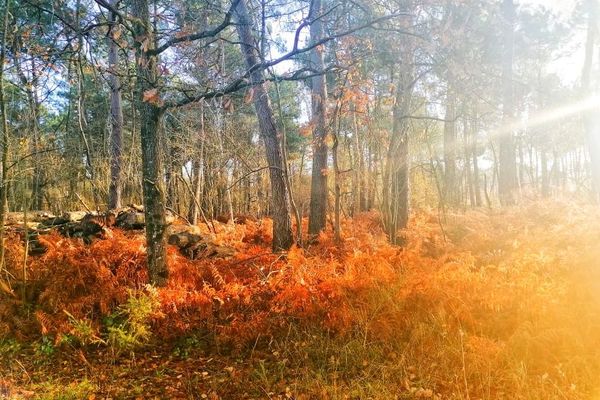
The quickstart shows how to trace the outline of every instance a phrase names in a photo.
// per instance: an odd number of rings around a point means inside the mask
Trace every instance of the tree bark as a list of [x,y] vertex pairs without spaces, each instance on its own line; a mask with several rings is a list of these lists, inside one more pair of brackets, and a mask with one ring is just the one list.
[[396,84],[396,98],[393,110],[393,127],[386,162],[383,181],[383,205],[384,223],[390,242],[394,244],[400,244],[401,240],[398,236],[398,230],[403,229],[407,226],[409,211],[409,160],[408,125],[406,117],[410,112],[413,86],[413,69],[410,56],[413,52],[409,50],[400,58],[404,61],[400,66],[399,78]]
[[[109,41],[108,61],[110,73],[109,79],[110,93],[111,136],[110,145],[111,156],[110,169],[110,180],[108,205],[109,209],[119,209],[122,205],[122,158],[123,138],[122,134],[123,126],[123,117],[119,73],[119,63],[118,46],[116,42],[118,25],[116,25],[116,15],[112,12],[110,15],[111,28]],[[113,0],[111,4],[116,5],[117,0]]]
[[466,180],[467,191],[469,198],[469,203],[471,207],[476,207],[476,202],[475,195],[473,174],[471,168],[471,157],[472,125],[473,123],[466,118],[464,120],[463,143],[464,165]]
[[[265,144],[266,157],[269,165],[269,170],[272,196],[271,201],[271,210],[273,221],[273,251],[288,250],[293,243],[293,238],[288,191],[285,180],[285,167],[282,154],[281,145],[274,118],[269,96],[264,84],[259,82],[264,81],[263,70],[255,69],[250,75],[251,81],[254,85],[253,101],[258,119],[261,136]],[[251,29],[253,25],[245,0],[240,0],[236,6],[236,13],[238,22],[236,26],[244,59],[248,69],[255,67],[260,61],[255,42]]]
[[475,195],[475,203],[477,207],[482,206],[481,192],[480,185],[480,176],[478,158],[478,142],[477,138],[478,124],[478,117],[475,111],[472,121],[470,131],[471,141],[470,145],[473,163],[473,188]]
[[166,284],[168,277],[165,232],[166,225],[165,216],[165,199],[159,129],[162,111],[159,106],[157,57],[147,53],[155,47],[155,38],[150,18],[147,0],[132,0],[132,14],[136,19],[134,23],[137,79],[136,84],[136,101],[140,117],[139,121],[142,152],[143,197],[146,227],[148,270],[150,282],[158,286],[162,286]]
[[[586,137],[590,159],[592,186],[595,201],[600,202],[600,135],[599,128],[600,118],[597,117],[597,109],[591,109],[584,112],[583,118]],[[597,5],[595,1],[588,1],[589,11],[584,64],[582,74],[581,94],[584,99],[588,97],[591,93],[591,72],[594,55],[595,39],[597,33],[594,25],[597,21],[598,15]]]
[[[503,0],[502,8],[503,22],[503,57],[502,64],[503,98],[503,108],[502,123],[505,128],[509,127],[513,124],[514,120],[513,67],[514,35],[515,6],[512,0]],[[499,149],[498,184],[499,198],[502,205],[512,205],[515,201],[513,192],[516,188],[517,178],[514,133],[512,130],[503,131],[498,139]]]
[[456,169],[457,139],[456,126],[455,117],[456,119],[456,98],[451,81],[448,84],[446,99],[446,107],[444,129],[444,202],[451,206],[456,206],[458,198],[457,188]]
[[[308,234],[315,236],[326,227],[327,202],[328,160],[326,116],[327,91],[325,74],[320,74],[311,79],[311,101],[313,132],[313,156],[310,207]],[[323,39],[322,4],[321,0],[313,0],[311,9],[310,38],[313,43]],[[311,67],[318,71],[324,71],[324,55],[323,46],[318,46],[311,52],[310,59]]]
[[199,151],[192,163],[193,175],[193,181],[192,185],[193,191],[190,205],[188,218],[191,224],[195,225],[198,221],[198,218],[201,211],[199,207],[200,203],[200,198],[202,191],[202,167],[204,163],[205,130],[204,102],[199,104],[200,110],[199,120],[200,124],[198,137],[199,141]]
[[29,119],[29,128],[31,132],[32,143],[30,149],[33,156],[31,160],[31,169],[33,173],[31,185],[32,193],[32,208],[40,211],[43,207],[43,183],[42,174],[41,151],[39,131],[39,103],[37,97],[37,79],[35,59],[31,59],[31,79],[28,79],[20,59],[19,50],[22,46],[20,37],[16,36],[13,41],[12,49],[15,54],[14,59],[15,68],[21,84],[25,89],[30,114]]
[[2,144],[0,188],[0,273],[3,273],[5,262],[5,245],[4,241],[5,231],[5,223],[7,210],[8,180],[8,160],[10,149],[9,145],[10,139],[8,128],[7,108],[6,104],[4,88],[4,68],[5,63],[9,20],[9,12],[10,0],[5,0],[4,5],[4,14],[2,32],[3,30],[0,52],[0,108],[2,120]]

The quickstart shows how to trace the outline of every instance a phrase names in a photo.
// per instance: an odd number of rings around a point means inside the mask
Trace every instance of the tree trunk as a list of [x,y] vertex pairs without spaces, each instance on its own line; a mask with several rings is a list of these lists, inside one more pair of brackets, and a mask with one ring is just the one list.
[[508,129],[514,122],[514,102],[512,68],[513,68],[514,34],[515,7],[512,0],[503,0],[502,8],[503,22],[503,47],[502,70],[503,92],[503,112],[502,119],[503,129],[498,139],[499,147],[498,186],[500,203],[505,206],[514,204],[514,191],[517,182],[516,159],[515,153],[514,134],[513,129]]
[[[2,39],[0,51],[0,108],[2,120],[2,144],[0,188],[0,274],[3,275],[5,255],[5,245],[4,241],[5,233],[5,223],[7,210],[8,180],[8,158],[10,150],[9,146],[10,136],[9,138],[7,111],[4,89],[4,67],[5,63],[9,20],[9,12],[10,0],[5,0],[4,5],[4,14],[2,32]],[[1,275],[0,279],[4,279]]]
[[36,93],[37,91],[37,82],[36,67],[33,58],[31,61],[31,79],[28,79],[21,63],[19,54],[19,50],[22,45],[18,36],[14,38],[13,47],[15,68],[21,84],[25,89],[30,114],[29,119],[29,127],[32,139],[31,152],[33,156],[31,160],[31,168],[33,175],[31,184],[32,194],[32,209],[41,210],[43,206],[43,194],[42,167],[40,157],[40,145],[38,112],[39,106]]
[[542,148],[541,151],[541,189],[543,197],[548,197],[550,194],[550,189],[548,173],[548,165],[547,154],[546,150]]
[[355,151],[355,159],[356,169],[355,176],[356,182],[355,182],[353,206],[355,212],[362,212],[366,210],[365,166],[363,144],[360,135],[360,131],[358,127],[356,105],[354,105],[352,114],[354,143]]
[[456,124],[455,120],[456,116],[456,97],[451,83],[449,81],[446,98],[446,107],[444,128],[444,202],[448,205],[453,206],[457,206],[458,198],[456,168],[457,141]]
[[482,206],[481,192],[480,185],[480,176],[478,158],[477,136],[478,128],[478,116],[476,111],[473,116],[470,132],[471,140],[471,150],[473,162],[473,190],[474,188],[476,206],[478,207]]
[[408,126],[406,117],[410,112],[413,86],[413,68],[410,61],[412,52],[408,50],[401,58],[403,62],[400,66],[399,78],[396,84],[396,98],[393,110],[393,129],[387,154],[383,180],[383,205],[384,223],[390,242],[396,244],[400,244],[400,240],[397,235],[399,229],[405,228],[408,222],[409,206],[409,171]]
[[[599,126],[600,120],[597,116],[597,109],[591,109],[584,112],[583,118],[590,160],[592,184],[592,188],[595,201],[600,201],[600,137]],[[588,97],[591,93],[591,72],[594,55],[594,51],[596,31],[594,25],[597,21],[598,15],[597,5],[595,1],[589,1],[589,12],[584,64],[582,72],[582,83],[581,92],[584,99]]]
[[399,244],[399,239],[397,236],[398,230],[406,227],[408,221],[409,201],[409,174],[408,151],[408,128],[404,117],[408,114],[412,93],[412,89],[409,85],[410,79],[403,79],[402,83],[398,82],[398,86],[396,98],[396,104],[393,110],[393,126],[392,139],[387,159],[387,166],[383,186],[388,199],[384,198],[384,211],[386,214],[386,228],[391,243]]
[[[310,205],[309,223],[308,230],[309,235],[316,235],[325,228],[327,209],[327,192],[328,150],[326,141],[327,137],[326,114],[327,92],[325,75],[321,74],[312,78],[311,85],[311,101],[313,132],[313,158]],[[313,0],[311,9],[310,38],[313,43],[323,39],[322,4],[321,0]],[[324,71],[324,46],[318,46],[311,52],[310,61],[311,67],[318,71]]]
[[[269,96],[263,83],[264,78],[262,69],[254,69],[249,76],[254,86],[253,102],[258,119],[261,136],[264,141],[267,161],[269,165],[269,170],[272,196],[271,203],[271,210],[273,221],[273,241],[272,246],[274,251],[286,250],[290,248],[293,243],[293,239],[288,191],[285,180],[285,167],[282,154],[281,145],[274,118]],[[236,26],[247,69],[251,69],[260,63],[255,44],[255,39],[252,33],[252,23],[245,0],[239,0],[235,11],[239,22]]]
[[199,107],[200,107],[200,131],[198,136],[199,142],[199,151],[192,163],[193,173],[193,180],[192,185],[193,191],[189,209],[189,213],[188,217],[190,224],[195,225],[198,221],[200,210],[199,206],[200,204],[200,198],[202,190],[202,166],[204,163],[205,130],[204,102],[202,102]]
[[[118,47],[116,41],[116,34],[118,27],[116,24],[116,15],[112,12],[110,15],[111,28],[110,37],[108,41],[109,48],[108,55],[108,61],[110,73],[109,80],[109,84],[111,92],[110,99],[111,127],[112,127],[110,145],[111,156],[110,171],[110,181],[108,205],[109,209],[119,209],[122,205],[122,158],[123,138],[122,134],[123,124],[123,114],[122,110],[120,81],[118,73],[119,69],[119,62]],[[117,0],[113,0],[111,4],[116,5]]]
[[463,146],[464,162],[464,167],[466,179],[466,183],[469,199],[469,203],[471,207],[475,207],[476,203],[474,187],[474,181],[472,172],[471,167],[471,158],[472,124],[474,123],[466,118],[464,120]]
[[165,200],[159,129],[162,111],[159,106],[157,57],[147,52],[155,47],[155,37],[150,19],[147,0],[132,0],[132,13],[136,20],[134,26],[135,34],[136,68],[137,75],[136,84],[136,97],[137,105],[140,115],[140,133],[142,149],[142,160],[143,194],[146,229],[148,271],[150,282],[158,286],[166,285],[168,277],[165,232],[166,225],[165,216]]

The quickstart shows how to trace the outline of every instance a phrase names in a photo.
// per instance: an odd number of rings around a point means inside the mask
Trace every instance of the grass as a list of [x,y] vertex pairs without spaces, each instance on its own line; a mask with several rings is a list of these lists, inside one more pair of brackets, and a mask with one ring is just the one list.
[[[390,248],[376,232],[376,226],[363,221],[356,232],[349,222],[345,227],[348,246],[337,250],[325,236],[321,244],[305,252],[294,250],[284,262],[276,258],[268,267],[282,271],[256,284],[249,275],[243,285],[231,278],[226,268],[208,270],[220,278],[211,289],[222,316],[203,320],[204,324],[166,341],[160,334],[174,318],[195,318],[194,309],[162,310],[170,315],[146,325],[146,318],[157,305],[136,307],[141,297],[124,301],[129,316],[144,310],[138,322],[153,332],[149,343],[130,352],[112,352],[108,343],[83,346],[79,342],[56,344],[47,338],[32,342],[0,341],[1,376],[17,387],[51,398],[96,398],[251,399],[540,399],[597,400],[600,391],[600,271],[596,266],[600,255],[600,214],[592,207],[566,209],[563,204],[538,204],[501,212],[473,212],[448,216],[447,239],[439,231],[436,221],[426,214],[414,220],[403,249]],[[231,308],[223,293],[242,293],[251,286],[255,291]],[[85,334],[94,324],[83,323]]]

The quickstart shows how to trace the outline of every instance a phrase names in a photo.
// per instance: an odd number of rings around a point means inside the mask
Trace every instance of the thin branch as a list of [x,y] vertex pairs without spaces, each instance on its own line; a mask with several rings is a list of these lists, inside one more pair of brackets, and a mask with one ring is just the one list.
[[226,13],[222,22],[214,28],[207,30],[190,34],[172,37],[159,47],[148,51],[148,55],[159,55],[173,45],[184,42],[188,42],[210,37],[214,37],[231,25],[231,21],[235,7],[236,7],[240,0],[234,0]]

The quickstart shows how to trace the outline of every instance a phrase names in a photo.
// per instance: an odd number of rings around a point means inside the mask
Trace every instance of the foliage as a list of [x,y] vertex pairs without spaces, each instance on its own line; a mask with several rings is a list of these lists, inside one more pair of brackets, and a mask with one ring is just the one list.
[[[234,258],[189,260],[169,249],[170,283],[162,289],[145,288],[142,239],[118,232],[87,247],[81,241],[48,236],[48,253],[30,261],[30,272],[37,282],[30,297],[36,322],[28,321],[26,313],[1,314],[1,322],[15,327],[14,336],[27,337],[36,333],[57,337],[77,331],[106,338],[114,347],[130,349],[155,337],[162,342],[190,338],[175,347],[174,354],[187,359],[193,351],[232,351],[240,357],[250,351],[272,354],[246,378],[268,392],[286,391],[281,382],[295,378],[291,392],[319,397],[342,398],[345,392],[363,398],[542,398],[584,399],[598,389],[596,379],[600,369],[600,289],[596,261],[599,256],[600,216],[594,207],[580,205],[573,207],[573,202],[540,202],[500,211],[471,210],[463,214],[448,214],[442,230],[436,213],[418,212],[403,235],[407,244],[402,248],[389,245],[381,230],[378,214],[367,212],[343,223],[343,241],[337,246],[331,234],[321,234],[318,242],[304,249],[294,248],[284,256],[269,253],[270,221],[263,221],[234,225],[216,225],[218,243],[239,249]],[[18,247],[11,247],[7,259],[14,260]],[[44,339],[46,348],[61,341]]]
[[47,383],[39,385],[33,388],[42,395],[33,397],[37,400],[77,400],[90,398],[96,389],[96,386],[87,379],[66,385]]
[[115,348],[120,350],[125,349],[132,350],[145,344],[149,341],[151,334],[149,323],[150,319],[155,315],[160,305],[156,290],[149,285],[144,292],[138,292],[130,291],[127,301],[119,307],[116,315],[123,318],[123,322],[113,326],[108,326],[108,342]]

